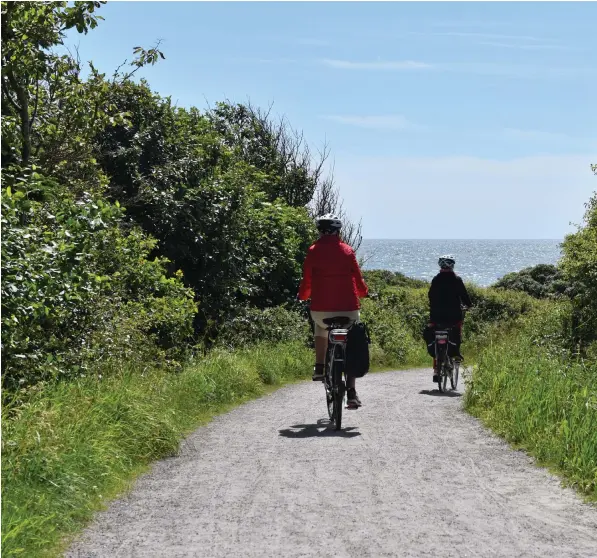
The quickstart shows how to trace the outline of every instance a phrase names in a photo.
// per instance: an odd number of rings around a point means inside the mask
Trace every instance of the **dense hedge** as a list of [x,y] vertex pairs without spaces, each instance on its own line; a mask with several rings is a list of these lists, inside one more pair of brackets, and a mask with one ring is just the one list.
[[14,388],[44,380],[85,374],[92,362],[95,367],[112,360],[167,362],[181,361],[192,332],[192,321],[196,311],[192,292],[181,284],[180,274],[169,276],[165,273],[166,259],[148,257],[156,243],[137,228],[125,229],[120,226],[123,209],[92,196],[84,196],[75,201],[68,195],[51,196],[45,201],[30,201],[25,190],[13,192],[7,187],[2,197],[2,369],[4,387]]

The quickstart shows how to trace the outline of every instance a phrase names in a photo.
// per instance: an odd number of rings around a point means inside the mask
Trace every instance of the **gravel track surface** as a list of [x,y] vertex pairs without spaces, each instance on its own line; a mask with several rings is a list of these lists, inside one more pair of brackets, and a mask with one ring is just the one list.
[[583,503],[572,490],[562,488],[557,478],[536,466],[528,456],[509,447],[461,410],[460,392],[438,393],[431,381],[430,369],[369,374],[356,385],[365,406],[355,411],[345,410],[343,431],[338,433],[329,428],[322,384],[314,383],[291,385],[220,416],[185,439],[178,457],[161,461],[137,481],[134,490],[102,512],[66,554],[69,558],[96,557],[418,557],[597,557],[597,508]]

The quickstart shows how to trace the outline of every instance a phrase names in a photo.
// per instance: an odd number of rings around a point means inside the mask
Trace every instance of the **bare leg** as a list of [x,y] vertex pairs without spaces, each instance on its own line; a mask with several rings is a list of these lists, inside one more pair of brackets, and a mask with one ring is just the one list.
[[315,348],[316,364],[325,364],[325,357],[328,345],[328,341],[327,337],[315,336],[314,339],[315,344]]

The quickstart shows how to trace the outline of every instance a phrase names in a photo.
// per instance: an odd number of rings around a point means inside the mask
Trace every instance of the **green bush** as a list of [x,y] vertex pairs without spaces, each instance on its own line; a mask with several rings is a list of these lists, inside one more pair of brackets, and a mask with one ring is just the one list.
[[597,194],[596,192],[588,202],[583,224],[576,233],[566,236],[563,245],[563,255],[561,266],[566,277],[572,284],[572,298],[574,311],[573,315],[574,323],[573,342],[581,345],[585,350],[589,344],[597,341]]
[[60,195],[41,201],[29,201],[28,189],[39,190],[37,183],[25,183],[22,190],[14,192],[9,188],[2,191],[2,362],[3,386],[12,389],[44,380],[76,376],[85,372],[90,364],[116,359],[147,360],[182,359],[196,309],[191,292],[182,286],[180,275],[168,278],[165,273],[166,260],[148,258],[156,243],[137,229],[124,230],[121,226],[122,209],[92,196],[86,196],[76,201],[68,195]]
[[372,361],[379,366],[396,366],[410,363],[410,356],[417,353],[417,342],[419,346],[424,342],[421,340],[417,341],[407,326],[403,316],[394,308],[387,304],[383,304],[376,300],[366,299],[362,302],[361,317],[369,328],[373,346],[380,348],[372,351]]
[[533,310],[538,304],[537,300],[523,292],[501,290],[490,288],[481,288],[467,283],[467,288],[473,305],[471,309],[466,312],[463,331],[464,337],[470,337],[479,338],[489,333],[491,329],[497,326],[504,326],[513,323],[521,316]]
[[533,267],[526,268],[520,271],[507,274],[493,285],[494,288],[509,290],[515,290],[524,292],[536,298],[551,298],[566,295],[570,292],[571,286],[565,277],[562,271],[557,266],[548,264],[540,264]]
[[281,306],[262,309],[251,307],[242,307],[237,310],[235,316],[223,323],[217,344],[232,348],[245,347],[262,343],[301,342],[305,345],[309,344],[312,333],[304,313],[294,310],[290,310]]
[[429,287],[429,283],[423,280],[408,277],[401,273],[384,270],[363,270],[363,276],[371,292],[377,293],[388,287],[399,287],[420,288]]

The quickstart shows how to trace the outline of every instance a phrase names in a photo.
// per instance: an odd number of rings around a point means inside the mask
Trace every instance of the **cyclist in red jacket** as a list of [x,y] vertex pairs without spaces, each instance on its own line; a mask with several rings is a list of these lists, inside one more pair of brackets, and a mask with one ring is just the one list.
[[[323,323],[323,319],[338,316],[346,316],[354,322],[359,319],[360,299],[368,296],[368,288],[364,281],[353,249],[347,244],[341,241],[339,234],[342,226],[341,220],[333,214],[326,214],[316,219],[316,225],[321,237],[309,248],[303,267],[303,275],[298,296],[301,301],[311,299],[311,317],[315,324],[315,345],[316,363],[314,367],[313,381],[322,381],[324,377],[324,364],[328,341],[327,326]],[[360,406],[361,402],[355,390],[355,377],[347,379],[347,405],[352,406]]]

